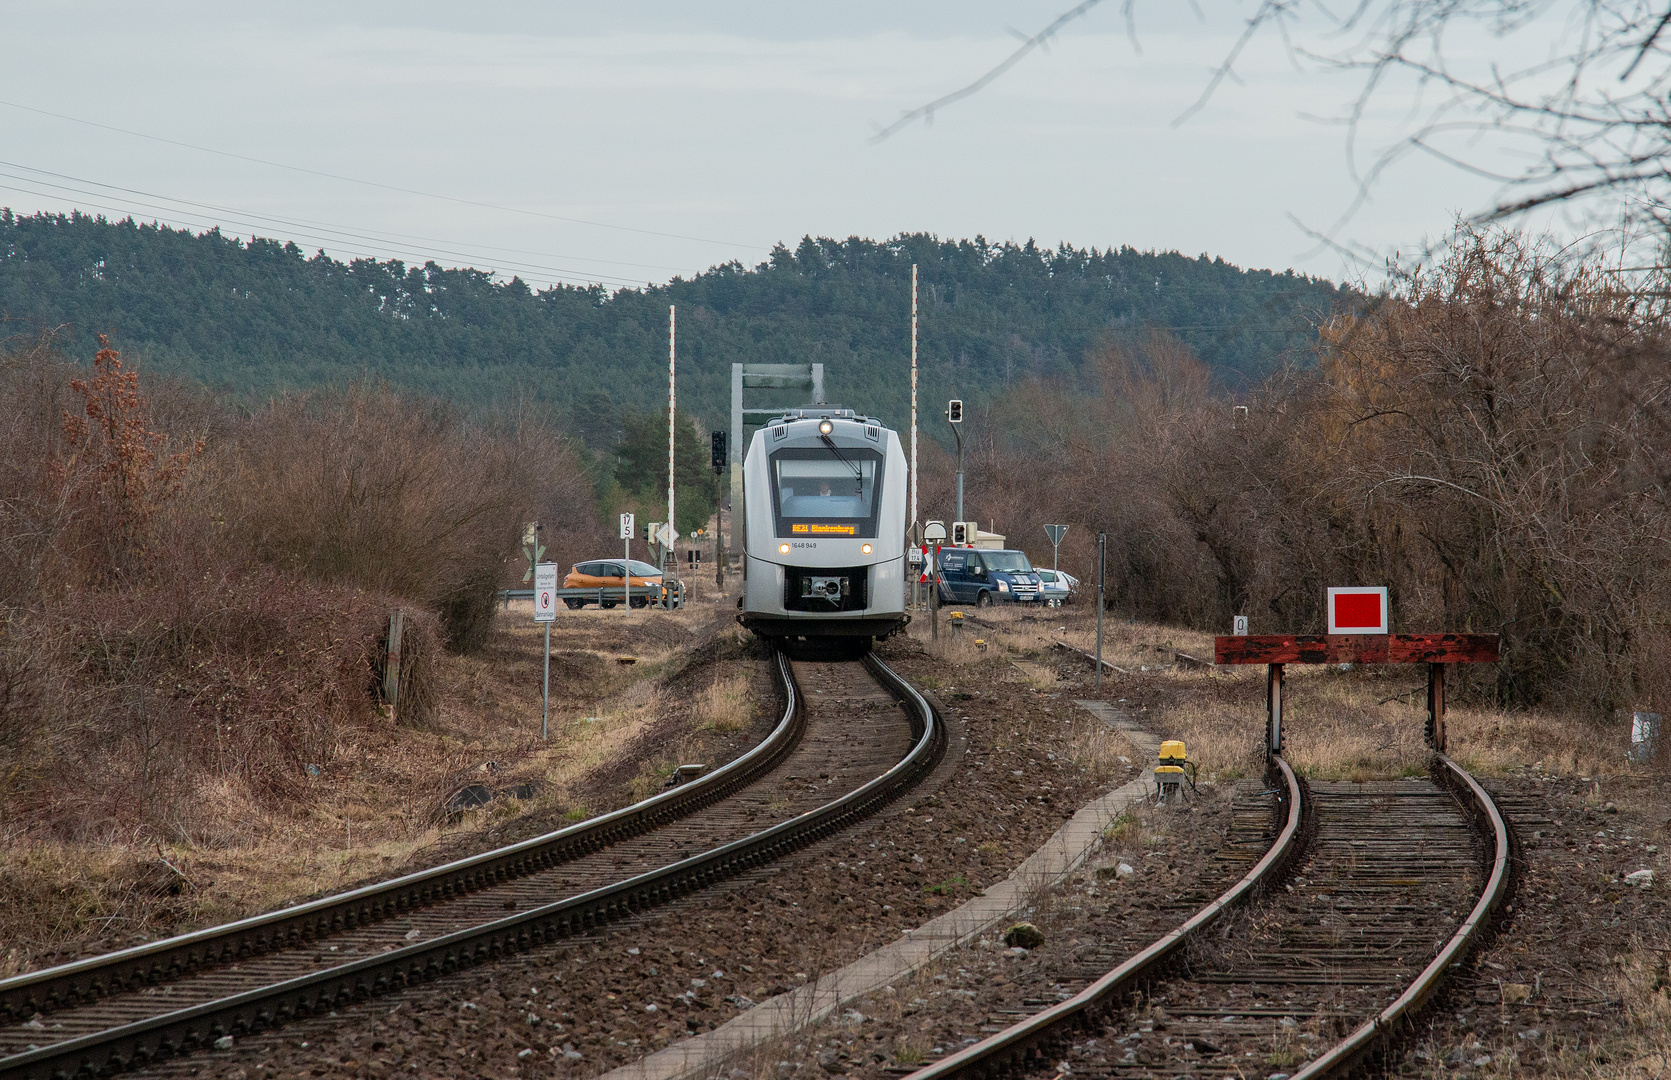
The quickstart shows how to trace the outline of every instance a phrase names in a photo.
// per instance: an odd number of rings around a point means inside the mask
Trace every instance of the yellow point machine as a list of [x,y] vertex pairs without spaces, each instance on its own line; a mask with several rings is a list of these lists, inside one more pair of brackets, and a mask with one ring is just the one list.
[[1166,740],[1161,743],[1158,753],[1158,760],[1154,771],[1158,801],[1166,802],[1175,794],[1185,794],[1183,785],[1187,782],[1193,792],[1197,770],[1196,763],[1187,760],[1185,743],[1181,740]]

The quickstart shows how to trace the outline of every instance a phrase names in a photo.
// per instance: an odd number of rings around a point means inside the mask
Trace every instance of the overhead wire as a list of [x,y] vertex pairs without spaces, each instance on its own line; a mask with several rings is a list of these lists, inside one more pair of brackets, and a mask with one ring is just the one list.
[[603,222],[431,192],[228,151],[165,137],[0,99],[0,105],[19,110],[207,154],[363,186],[436,200],[604,229],[746,249],[769,250],[770,245],[722,240]]
[[[329,224],[263,214],[134,189],[2,160],[0,168],[16,169],[35,175],[25,176],[0,171],[0,177],[83,196],[116,201],[124,205],[101,205],[97,208],[131,215],[135,206],[179,218],[183,216],[176,207],[189,207],[228,217],[210,220],[210,226],[239,225],[253,230],[277,226],[297,231],[303,238],[338,246],[343,238],[369,244],[373,250],[343,253],[375,256],[378,252],[411,255],[415,249],[388,237]],[[508,262],[457,249],[430,248],[428,252],[488,265],[490,269],[541,275],[553,275],[562,279],[636,286],[644,283],[612,275],[516,260]],[[0,184],[4,188],[50,198],[63,196],[32,189]],[[447,243],[419,237],[427,242]],[[190,223],[202,228],[201,220]],[[122,195],[140,197],[125,200]],[[104,192],[87,190],[96,187]],[[196,217],[188,211],[185,216]]]

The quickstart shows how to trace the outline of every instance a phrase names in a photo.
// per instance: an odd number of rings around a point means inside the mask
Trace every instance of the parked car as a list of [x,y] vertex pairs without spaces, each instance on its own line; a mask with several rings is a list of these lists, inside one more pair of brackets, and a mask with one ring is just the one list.
[[970,603],[982,607],[1004,602],[1036,602],[1039,598],[1040,580],[1024,552],[1013,550],[980,550],[968,548],[942,548],[939,555],[940,595],[942,603]]
[[[563,589],[588,588],[623,588],[623,560],[598,560],[574,564],[563,583]],[[651,564],[637,560],[626,560],[630,566],[630,587],[635,590],[644,589],[644,596],[632,595],[633,607],[645,607],[649,601],[649,585],[663,585],[663,572]],[[589,603],[598,602],[582,597],[566,597],[565,602],[570,609],[580,609]],[[618,605],[619,600],[607,598],[601,601],[602,608],[611,609]]]
[[1037,569],[1040,582],[1039,598],[1051,607],[1058,607],[1072,599],[1077,590],[1078,581],[1064,572],[1057,570]]

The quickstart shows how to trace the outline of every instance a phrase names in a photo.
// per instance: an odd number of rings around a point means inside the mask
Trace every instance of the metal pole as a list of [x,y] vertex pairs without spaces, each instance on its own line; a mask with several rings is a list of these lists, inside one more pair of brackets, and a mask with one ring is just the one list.
[[930,576],[929,606],[931,615],[931,640],[938,641],[939,578],[938,565],[939,544],[936,544],[931,553],[932,562]]
[[[963,460],[963,448],[960,431],[958,425],[953,425],[957,446],[956,503],[956,521],[964,521],[964,483]],[[973,543],[972,537],[969,543]]]
[[1104,582],[1106,532],[1099,532],[1098,541],[1099,564],[1098,569],[1096,634],[1096,668],[1095,687],[1100,690],[1102,677]]
[[918,379],[918,265],[912,264],[911,291],[910,383],[911,437],[910,488],[911,515],[910,519],[914,529],[918,518]]
[[630,615],[630,538],[624,538],[623,584],[624,590],[624,611]]
[[[673,392],[673,330],[676,326],[672,304],[668,304],[667,309],[667,533],[678,533],[677,528],[673,527],[673,418],[678,409],[678,399]],[[673,543],[669,543],[662,553],[662,570],[667,570],[667,554],[673,553],[673,572],[678,573],[678,552],[672,552]]]
[[1267,693],[1268,719],[1267,732],[1267,756],[1271,757],[1280,754],[1283,748],[1283,701],[1284,665],[1280,663],[1268,664]]
[[[722,521],[723,515],[723,506],[716,500],[715,522],[716,526],[715,546],[716,556],[716,589],[722,596],[724,589],[724,554]],[[718,476],[716,471],[716,482]]]
[[542,740],[548,740],[549,702],[549,680],[550,638],[551,623],[547,621],[544,628],[544,673],[542,687]]

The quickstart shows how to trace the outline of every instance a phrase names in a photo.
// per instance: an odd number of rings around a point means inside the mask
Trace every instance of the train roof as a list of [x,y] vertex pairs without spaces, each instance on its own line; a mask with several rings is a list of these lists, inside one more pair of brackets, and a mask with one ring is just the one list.
[[855,410],[829,405],[815,405],[797,408],[785,409],[782,416],[769,419],[764,426],[768,428],[799,420],[820,419],[835,419],[852,421],[868,425],[885,426],[877,419],[857,414]]

